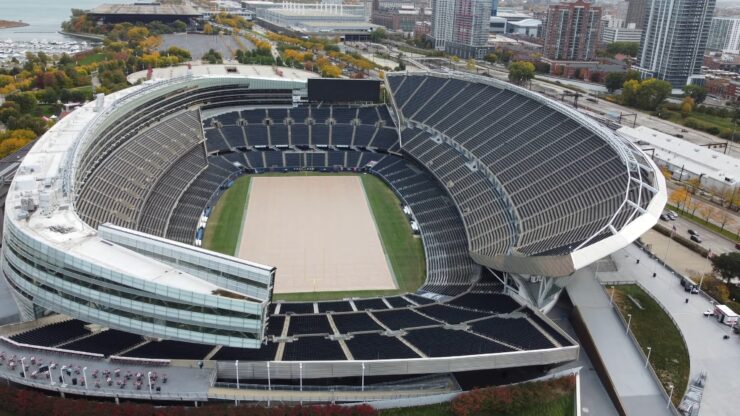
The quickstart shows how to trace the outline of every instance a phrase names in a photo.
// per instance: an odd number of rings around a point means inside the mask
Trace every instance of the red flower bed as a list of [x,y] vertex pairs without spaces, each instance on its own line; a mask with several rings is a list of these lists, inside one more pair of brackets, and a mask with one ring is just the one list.
[[180,406],[157,407],[147,404],[124,403],[117,405],[111,402],[105,402],[77,399],[65,399],[55,396],[48,396],[37,391],[19,388],[0,386],[0,404],[2,410],[16,416],[127,416],[273,416],[377,416],[376,410],[368,405],[361,405],[352,407],[333,405],[290,406],[266,407],[251,405],[235,406],[221,403],[217,404],[207,404],[197,408]]

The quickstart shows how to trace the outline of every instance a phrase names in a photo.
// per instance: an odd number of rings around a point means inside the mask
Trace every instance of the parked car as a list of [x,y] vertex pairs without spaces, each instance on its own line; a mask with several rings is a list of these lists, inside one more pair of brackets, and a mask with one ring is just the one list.
[[691,235],[699,236],[699,233],[692,229],[689,229],[688,232]]
[[685,132],[684,133],[689,131],[686,129],[681,129],[681,132]]
[[703,315],[706,317],[712,316],[714,314],[712,309],[710,309],[705,311],[704,310]]
[[675,220],[679,217],[678,216],[674,211],[669,211],[671,210],[667,211],[666,212],[666,213],[671,220]]
[[690,239],[695,242],[698,243],[702,243],[702,241],[698,235],[691,235]]
[[670,220],[670,217],[666,214],[661,214],[660,217],[661,220],[668,221]]
[[685,137],[681,134],[676,134],[674,135],[678,138],[683,138]]

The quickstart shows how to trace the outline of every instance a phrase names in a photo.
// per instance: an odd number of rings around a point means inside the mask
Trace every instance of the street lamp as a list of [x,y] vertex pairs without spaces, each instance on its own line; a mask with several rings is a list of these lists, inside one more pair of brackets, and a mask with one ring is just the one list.
[[303,364],[301,361],[299,364],[299,390],[302,391],[303,391],[302,387],[303,387],[302,379],[303,373]]
[[86,374],[87,367],[83,367],[82,369],[83,375],[83,379],[85,386],[86,391],[88,388],[88,383],[87,379]]
[[672,384],[670,384],[669,387],[670,391],[666,407],[668,408],[670,405],[674,389],[674,385]]
[[152,394],[152,390],[151,375],[152,374],[150,370],[148,373],[147,371],[147,376],[149,389],[150,395]]
[[361,389],[364,393],[365,381],[365,364],[363,361],[362,366],[362,370],[361,385]]
[[60,366],[60,374],[61,384],[63,387],[67,385],[66,384],[64,380],[64,371],[67,367],[66,366],[62,366],[61,368]]
[[237,389],[240,389],[239,378],[239,362],[237,359],[235,362],[236,379],[236,383]]
[[626,331],[625,334],[629,333],[630,325],[631,325],[632,315],[630,314],[628,314],[628,319]]
[[647,367],[649,362],[652,349],[652,348],[648,346],[647,349],[648,353],[647,354],[645,365],[645,367]]
[[267,362],[266,364],[267,368],[267,372],[268,390],[271,391],[271,387],[270,370],[270,362]]

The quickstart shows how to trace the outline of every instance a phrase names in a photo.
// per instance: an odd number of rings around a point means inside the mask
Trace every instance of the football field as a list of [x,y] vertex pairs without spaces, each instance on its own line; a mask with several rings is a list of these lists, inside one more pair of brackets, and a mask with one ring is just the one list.
[[302,301],[385,295],[416,290],[423,283],[425,271],[424,251],[421,239],[412,235],[408,222],[394,193],[381,180],[371,175],[302,173],[249,175],[239,178],[217,203],[208,222],[204,240],[204,248],[277,267],[274,299]]
[[277,267],[274,292],[279,293],[392,289],[396,288],[360,179],[356,176],[275,176],[252,178],[249,199],[238,248],[237,257]]

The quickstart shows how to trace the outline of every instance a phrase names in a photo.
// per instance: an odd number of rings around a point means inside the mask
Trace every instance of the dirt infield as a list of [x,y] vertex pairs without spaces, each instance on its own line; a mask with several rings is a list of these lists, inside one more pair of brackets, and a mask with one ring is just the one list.
[[252,181],[247,209],[239,244],[238,257],[277,266],[274,293],[317,292],[359,290],[392,289],[396,288],[359,176],[308,176],[304,177],[254,177]]

